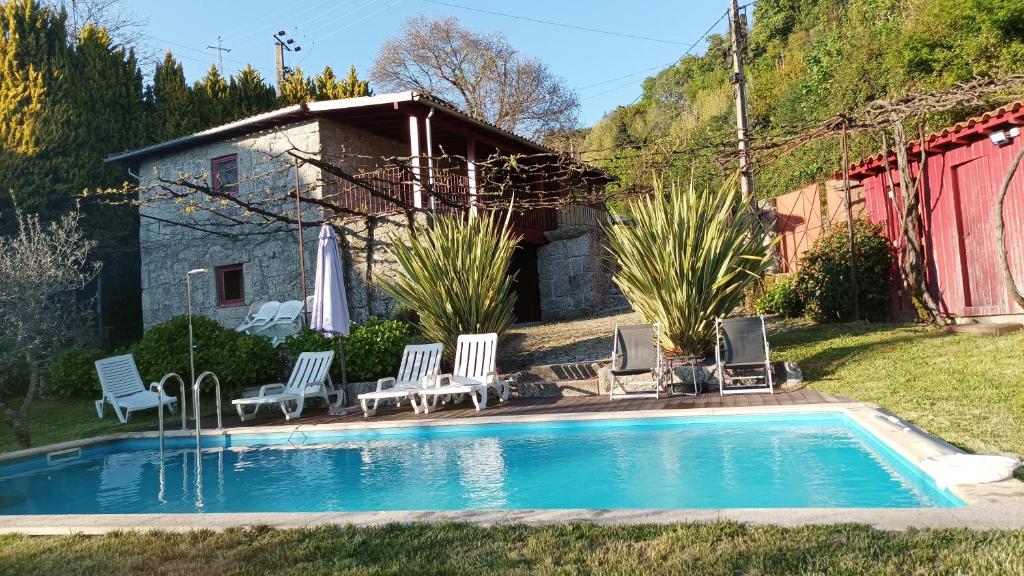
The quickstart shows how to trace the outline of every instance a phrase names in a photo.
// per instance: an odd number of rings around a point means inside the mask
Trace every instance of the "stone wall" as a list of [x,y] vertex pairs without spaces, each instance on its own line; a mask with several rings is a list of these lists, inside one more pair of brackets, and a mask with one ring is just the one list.
[[352,218],[345,221],[339,241],[346,277],[346,287],[351,318],[356,322],[364,322],[370,316],[387,317],[394,310],[395,302],[380,287],[381,279],[394,275],[399,265],[388,252],[394,241],[404,239],[409,232],[405,215],[391,215],[372,218]]
[[[560,218],[560,228],[544,233],[549,243],[538,248],[538,266],[542,317],[545,321],[579,317],[593,313],[605,307],[612,291],[611,275],[605,247],[606,239],[599,225],[604,213],[590,208],[594,213],[589,220],[574,217],[571,223]],[[579,210],[571,210],[570,214],[578,214]]]
[[[141,193],[140,230],[142,302],[144,329],[187,311],[185,276],[187,271],[196,268],[208,268],[208,274],[193,276],[193,313],[209,316],[228,327],[239,324],[253,301],[298,299],[302,296],[298,259],[298,236],[294,226],[245,224],[228,224],[227,220],[211,215],[209,207],[236,219],[246,220],[246,216],[238,207],[225,205],[190,208],[189,202],[211,202],[194,195],[185,203],[167,199],[153,200],[155,191]],[[237,154],[239,170],[239,197],[251,202],[268,197],[267,190],[283,191],[294,189],[296,175],[290,156],[278,156],[293,145],[305,150],[319,149],[317,122],[311,121],[280,129],[194,147],[174,154],[146,159],[139,170],[143,187],[186,175],[200,183],[210,182],[211,159],[229,154]],[[215,269],[219,266],[243,264],[245,305],[222,307],[217,305]],[[312,266],[316,252],[316,228],[308,228],[303,232],[307,263],[307,289],[311,294],[313,279]],[[299,167],[300,186],[314,188],[320,172],[310,166]],[[308,210],[303,214],[308,221],[321,220],[320,210]],[[284,209],[268,203],[267,208]]]
[[[254,301],[300,299],[302,295],[298,253],[298,235],[295,225],[224,225],[205,208],[191,210],[186,204],[165,199],[153,200],[153,193],[143,193],[140,230],[143,322],[146,329],[186,311],[185,273],[193,268],[207,268],[209,273],[193,277],[193,313],[211,317],[227,327],[239,324]],[[389,156],[407,154],[407,146],[330,120],[315,120],[195,147],[177,153],[145,159],[139,171],[144,188],[162,178],[172,180],[186,173],[201,183],[208,182],[212,158],[236,153],[239,165],[239,196],[248,201],[284,196],[295,189],[295,171],[292,158],[281,153],[293,147],[333,160],[345,155]],[[353,321],[363,321],[371,314],[388,314],[394,305],[386,295],[367,286],[367,254],[371,263],[369,274],[388,272],[385,247],[405,216],[376,218],[369,234],[376,239],[370,252],[366,251],[367,219],[346,219],[337,230],[345,264]],[[215,268],[235,264],[243,264],[245,304],[224,308],[217,305]],[[319,197],[334,184],[313,166],[304,165],[299,168],[299,181],[305,196]],[[304,231],[307,294],[313,294],[318,228],[308,226]],[[306,223],[323,220],[322,211],[304,206],[303,218]],[[295,208],[290,201],[265,207],[292,217]],[[216,210],[236,218],[247,218],[234,206],[216,206]],[[343,159],[341,163],[351,170],[358,168],[353,160]],[[210,226],[219,221],[223,226]]]

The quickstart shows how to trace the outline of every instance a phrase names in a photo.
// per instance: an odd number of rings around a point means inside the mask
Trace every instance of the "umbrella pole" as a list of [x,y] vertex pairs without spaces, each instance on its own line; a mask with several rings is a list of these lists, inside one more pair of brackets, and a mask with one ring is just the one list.
[[344,352],[343,337],[339,337],[339,361],[341,370],[342,378],[342,385],[347,387],[347,372]]

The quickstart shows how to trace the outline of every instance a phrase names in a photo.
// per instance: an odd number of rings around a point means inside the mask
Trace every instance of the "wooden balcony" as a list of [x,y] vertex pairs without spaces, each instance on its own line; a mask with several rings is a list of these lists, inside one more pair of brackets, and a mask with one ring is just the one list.
[[[404,212],[406,208],[414,205],[415,187],[413,179],[406,169],[396,166],[390,166],[376,170],[363,172],[356,175],[374,191],[343,181],[336,191],[327,196],[340,206],[356,212],[377,216]],[[455,211],[470,205],[468,176],[451,170],[436,170],[432,183],[434,211],[443,212]],[[553,230],[559,227],[556,208],[535,208],[512,213],[511,226],[524,231],[542,232]],[[430,207],[432,197],[424,191],[423,196],[423,207]]]

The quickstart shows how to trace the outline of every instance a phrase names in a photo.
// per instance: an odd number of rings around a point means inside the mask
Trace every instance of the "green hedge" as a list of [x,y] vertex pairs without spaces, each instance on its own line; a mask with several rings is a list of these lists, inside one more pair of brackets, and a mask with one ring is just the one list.
[[[386,376],[393,376],[399,365],[404,347],[412,341],[412,328],[410,324],[397,320],[380,319],[372,317],[364,324],[354,324],[351,328],[350,335],[343,340],[348,381],[371,381]],[[282,346],[293,363],[301,352],[315,351],[338,350],[337,338],[325,335],[306,329],[286,339]],[[336,360],[331,369],[332,380],[340,381],[340,367]]]
[[[212,319],[195,315],[192,320],[195,346],[195,364],[196,374],[209,370],[216,374],[225,393],[275,381],[279,379],[278,354],[267,337],[245,334],[222,326]],[[169,372],[177,372],[187,383],[190,373],[188,339],[188,317],[177,316],[150,329],[132,350],[141,374],[146,382],[156,381]]]
[[[850,255],[847,225],[840,223],[818,239],[801,261],[801,268],[797,278],[796,288],[805,305],[805,315],[817,321],[854,321],[853,301],[850,277]],[[886,319],[889,302],[889,274],[892,262],[887,239],[883,236],[881,227],[864,221],[857,221],[854,228],[856,249],[860,319],[879,321]]]
[[112,354],[97,348],[78,346],[74,346],[63,351],[55,356],[49,363],[48,383],[46,392],[48,396],[57,397],[93,397],[97,398],[101,396],[101,390],[94,362]]

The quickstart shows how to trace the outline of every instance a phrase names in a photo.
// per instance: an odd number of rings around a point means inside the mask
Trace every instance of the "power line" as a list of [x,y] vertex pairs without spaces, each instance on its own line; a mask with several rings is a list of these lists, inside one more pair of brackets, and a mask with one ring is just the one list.
[[551,21],[494,11],[487,10],[434,0],[422,0],[423,2],[471,11],[520,20],[544,24],[577,30],[633,39],[656,42],[675,45],[685,45],[684,43],[675,41],[639,35],[624,33],[581,26],[577,25]]
[[[402,2],[404,0],[396,0],[382,7],[377,10],[363,16],[345,25],[330,31],[311,43],[314,47],[318,41],[323,40],[352,27],[389,9]],[[295,66],[299,66],[310,54],[308,51],[299,61]]]
[[[677,60],[658,66],[650,67],[646,69],[608,80],[591,84],[578,89],[581,90],[607,84],[619,80],[632,77],[651,70],[664,68],[679,61]],[[713,23],[708,28],[702,35],[692,42],[680,58],[692,53],[693,49],[702,41],[706,39],[728,14],[726,11]],[[633,81],[618,86],[583,98],[584,101],[613,92],[632,85]]]

